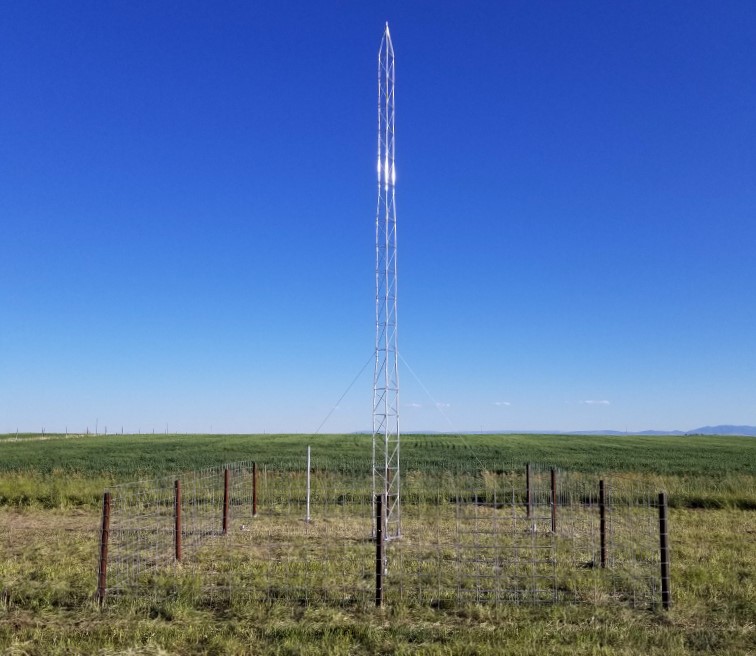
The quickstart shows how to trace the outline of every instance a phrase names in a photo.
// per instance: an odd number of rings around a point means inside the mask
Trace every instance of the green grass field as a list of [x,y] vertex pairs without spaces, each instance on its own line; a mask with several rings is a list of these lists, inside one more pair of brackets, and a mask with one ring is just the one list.
[[369,462],[369,435],[294,436],[282,435],[177,436],[76,436],[0,436],[0,651],[10,654],[169,654],[208,653],[346,654],[377,653],[482,654],[756,654],[756,438],[531,435],[404,436],[402,453],[405,472],[461,466],[491,470],[529,461],[556,465],[571,471],[591,473],[621,471],[647,481],[654,489],[665,487],[670,494],[673,608],[668,612],[634,609],[616,601],[598,604],[494,607],[474,605],[443,610],[396,605],[381,609],[251,603],[236,599],[197,602],[181,598],[145,598],[98,608],[94,601],[99,505],[103,489],[111,484],[243,460],[303,466],[305,445],[312,444],[314,463]]

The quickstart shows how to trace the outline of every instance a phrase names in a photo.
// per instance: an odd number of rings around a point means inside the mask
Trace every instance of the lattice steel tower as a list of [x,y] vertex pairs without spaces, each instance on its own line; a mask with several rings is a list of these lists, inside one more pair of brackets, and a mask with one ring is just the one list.
[[401,536],[399,394],[397,336],[397,252],[395,198],[395,70],[394,51],[387,22],[378,54],[378,156],[377,161],[378,195],[376,223],[376,332],[373,400],[373,500],[377,494],[385,495],[385,524],[383,534],[387,540]]

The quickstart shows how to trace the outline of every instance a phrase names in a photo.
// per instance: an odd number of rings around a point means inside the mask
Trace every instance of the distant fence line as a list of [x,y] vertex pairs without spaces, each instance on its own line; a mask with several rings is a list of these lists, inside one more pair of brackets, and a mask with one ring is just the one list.
[[483,470],[465,466],[423,468],[419,462],[404,470],[402,482],[402,538],[388,541],[375,534],[372,514],[382,498],[373,500],[371,470],[368,462],[313,461],[308,477],[304,458],[263,464],[248,461],[111,487],[104,495],[97,591],[101,604],[110,598],[150,595],[231,595],[260,602],[354,606],[396,604],[450,607],[479,604],[599,603],[613,599],[639,607],[670,606],[667,496],[654,492],[638,477],[616,475],[598,477],[536,464],[507,464]]

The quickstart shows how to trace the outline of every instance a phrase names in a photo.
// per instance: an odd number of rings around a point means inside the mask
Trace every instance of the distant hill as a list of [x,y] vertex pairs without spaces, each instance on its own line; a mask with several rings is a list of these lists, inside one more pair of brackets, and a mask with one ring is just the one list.
[[566,434],[575,435],[585,435],[608,436],[640,435],[645,436],[681,436],[687,433],[683,431],[666,431],[656,430],[634,431],[629,432],[625,431],[607,430],[600,430],[598,431],[574,431]]
[[715,426],[705,426],[688,431],[688,434],[721,435],[756,436],[756,427],[752,426],[720,425]]
[[[756,436],[756,427],[752,426],[720,425],[715,426],[706,426],[686,431],[675,430],[671,431],[655,430],[633,431],[629,434],[646,436],[680,436],[696,434],[703,435],[711,435]],[[605,430],[603,431],[573,431],[568,434],[581,435],[597,435],[618,436],[628,434],[624,431]]]
[[[706,426],[686,431],[678,430],[660,430],[628,431],[606,430],[574,431],[544,430],[513,430],[509,429],[482,431],[458,431],[459,434],[484,434],[488,435],[503,434],[536,434],[606,436],[622,436],[626,435],[657,436],[711,435],[756,436],[756,426],[717,425],[715,426]],[[408,431],[403,434],[422,434],[429,435],[446,433],[429,430],[427,431]],[[371,431],[363,431],[368,435]]]

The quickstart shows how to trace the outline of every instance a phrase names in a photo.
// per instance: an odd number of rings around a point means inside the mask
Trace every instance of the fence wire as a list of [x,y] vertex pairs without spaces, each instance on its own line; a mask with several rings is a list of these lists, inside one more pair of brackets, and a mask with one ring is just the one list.
[[[562,471],[548,466],[511,464],[486,471],[458,468],[438,469],[417,464],[403,471],[403,536],[385,544],[383,587],[385,603],[445,607],[484,604],[603,603],[613,600],[641,607],[655,606],[661,602],[658,498],[641,478],[613,474],[605,477]],[[235,598],[270,603],[363,607],[375,604],[376,545],[373,536],[370,464],[312,460],[309,476],[303,462],[258,464],[243,462],[111,488],[107,596],[182,595]]]

